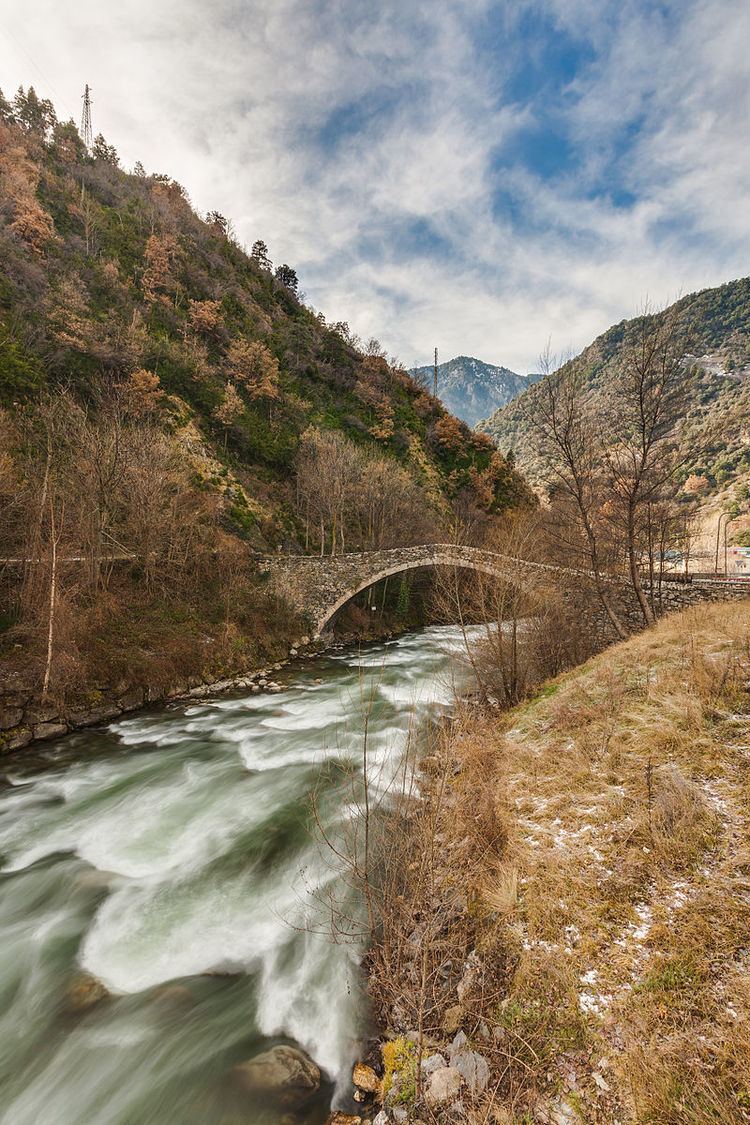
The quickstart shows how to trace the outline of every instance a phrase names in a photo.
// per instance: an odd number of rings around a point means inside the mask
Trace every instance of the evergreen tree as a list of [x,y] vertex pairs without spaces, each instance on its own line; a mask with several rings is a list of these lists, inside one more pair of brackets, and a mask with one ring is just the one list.
[[29,86],[28,92],[24,92],[23,87],[19,87],[13,102],[13,115],[16,123],[27,133],[34,134],[45,140],[57,121],[56,113],[52,104],[48,99],[40,99],[36,93],[33,86]]
[[215,210],[212,210],[206,214],[206,222],[218,230],[224,235],[226,236],[228,232],[228,221],[221,213]]
[[1,89],[0,90],[0,121],[11,122],[13,119],[13,113],[12,106],[5,97]]
[[119,158],[116,150],[114,146],[108,144],[101,133],[96,136],[93,145],[92,154],[95,160],[100,160],[114,167],[119,167]]
[[251,251],[251,260],[260,268],[270,272],[272,269],[272,263],[269,257],[267,244],[262,240],[256,240],[253,244]]
[[77,163],[83,161],[87,155],[85,147],[73,119],[66,122],[58,122],[54,127],[52,141],[52,148],[56,157],[67,164]]
[[286,287],[292,292],[296,294],[298,290],[298,278],[295,270],[285,263],[277,268],[275,272],[276,280]]

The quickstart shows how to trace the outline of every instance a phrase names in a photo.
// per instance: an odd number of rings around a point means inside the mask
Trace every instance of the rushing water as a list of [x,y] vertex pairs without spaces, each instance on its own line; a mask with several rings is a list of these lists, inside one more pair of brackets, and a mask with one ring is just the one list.
[[[2,1125],[204,1125],[279,1122],[280,1112],[250,1102],[231,1079],[232,1067],[275,1042],[298,1041],[322,1067],[329,1081],[298,1121],[322,1121],[337,1080],[343,1081],[358,1045],[363,1008],[357,964],[362,951],[349,943],[334,944],[322,933],[317,905],[338,876],[329,850],[317,843],[313,806],[329,833],[358,815],[351,779],[361,769],[363,716],[368,713],[368,772],[375,788],[386,789],[405,753],[410,732],[453,699],[455,677],[466,683],[458,629],[431,628],[390,642],[290,666],[277,677],[285,690],[275,695],[242,695],[143,713],[7,762],[7,783],[0,793],[0,1117]],[[111,996],[82,1011],[70,1003],[71,984],[83,970],[105,984]]]

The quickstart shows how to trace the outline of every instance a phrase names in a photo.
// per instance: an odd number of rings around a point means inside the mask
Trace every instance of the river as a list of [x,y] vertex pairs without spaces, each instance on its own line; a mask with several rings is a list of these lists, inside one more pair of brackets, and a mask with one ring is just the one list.
[[[232,1067],[277,1042],[295,1041],[307,1050],[327,1075],[319,1098],[294,1120],[313,1124],[323,1121],[338,1087],[344,1089],[367,1012],[359,974],[360,946],[327,938],[323,905],[330,890],[345,886],[332,853],[321,842],[312,809],[333,836],[361,814],[352,787],[361,782],[363,727],[367,717],[368,774],[374,793],[387,794],[413,736],[468,683],[461,633],[454,627],[434,627],[358,651],[351,649],[288,665],[278,676],[279,694],[242,694],[144,712],[7,759],[0,804],[0,1124],[16,1125],[278,1125],[281,1111],[255,1103],[232,1080]],[[104,983],[110,996],[84,1009],[70,998],[83,972]]]

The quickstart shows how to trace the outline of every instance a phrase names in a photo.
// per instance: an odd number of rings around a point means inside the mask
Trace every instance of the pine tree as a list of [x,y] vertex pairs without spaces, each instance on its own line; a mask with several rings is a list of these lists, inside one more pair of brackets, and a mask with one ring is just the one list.
[[298,280],[296,271],[286,263],[281,265],[276,269],[275,274],[276,280],[287,288],[296,295],[298,289]]
[[19,87],[13,102],[13,116],[15,121],[24,132],[37,135],[44,140],[55,126],[57,119],[54,107],[49,99],[40,99],[36,93],[34,87],[30,85],[28,92],[24,92],[23,87]]
[[108,144],[101,133],[96,136],[93,145],[92,154],[95,160],[100,160],[114,167],[119,167],[119,158],[116,150],[114,146]]
[[268,254],[268,248],[265,242],[261,240],[256,240],[253,244],[251,251],[251,260],[260,268],[270,272],[272,269],[272,263]]
[[13,112],[11,104],[5,97],[1,89],[0,90],[0,120],[9,123],[13,120]]

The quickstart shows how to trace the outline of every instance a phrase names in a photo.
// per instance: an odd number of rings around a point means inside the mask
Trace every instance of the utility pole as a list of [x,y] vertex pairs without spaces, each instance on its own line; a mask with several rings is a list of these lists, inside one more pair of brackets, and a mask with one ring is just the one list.
[[81,125],[81,136],[87,151],[90,154],[93,142],[93,135],[91,113],[91,107],[90,88],[87,82],[83,96],[82,94],[83,106]]
[[433,394],[436,399],[438,396],[438,351],[437,346],[434,351],[434,375]]
[[717,524],[714,573],[718,576],[719,570],[719,556],[722,525],[722,520],[725,520],[723,529],[724,535],[724,575],[727,576],[727,555],[728,551],[727,544],[727,529],[728,523],[732,521],[733,517],[730,512],[721,512]]

